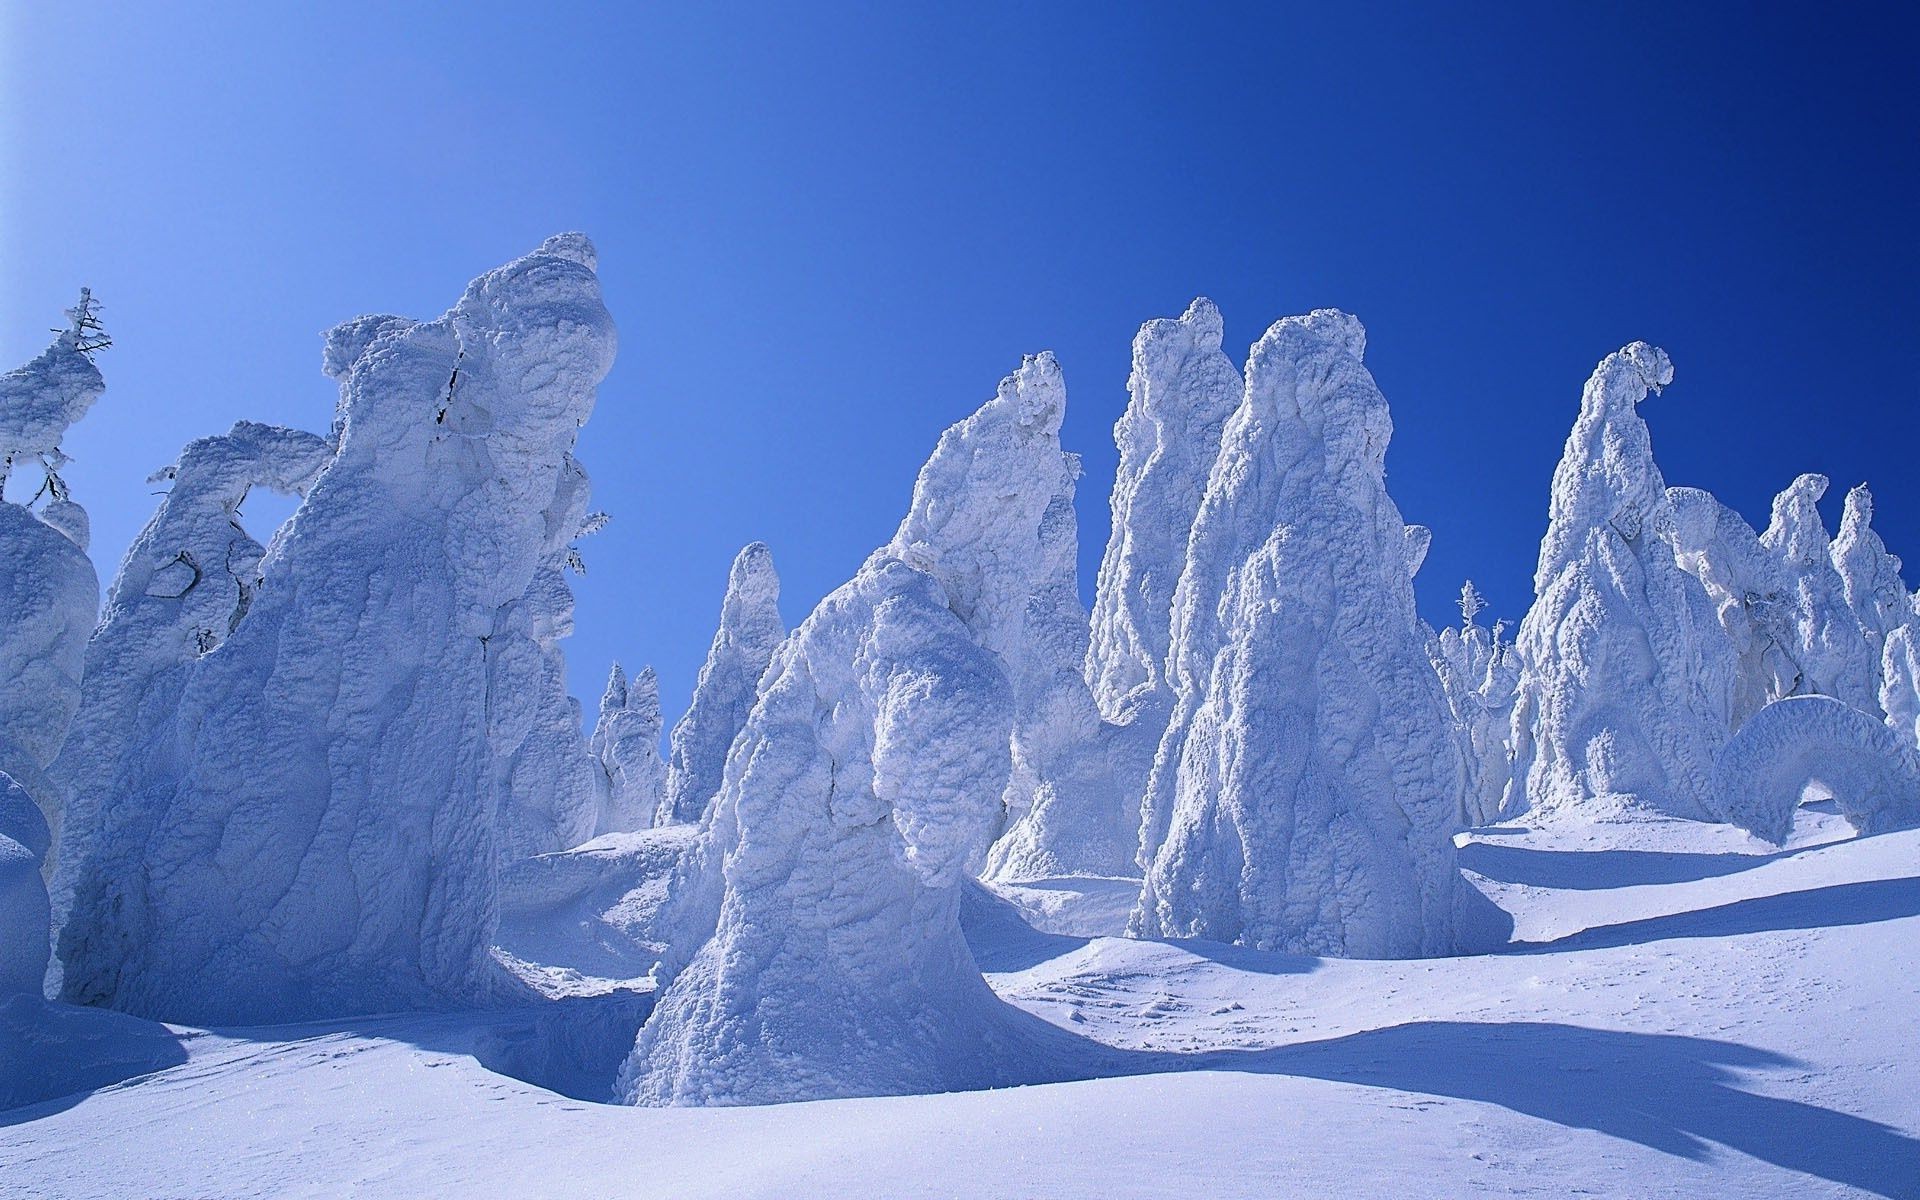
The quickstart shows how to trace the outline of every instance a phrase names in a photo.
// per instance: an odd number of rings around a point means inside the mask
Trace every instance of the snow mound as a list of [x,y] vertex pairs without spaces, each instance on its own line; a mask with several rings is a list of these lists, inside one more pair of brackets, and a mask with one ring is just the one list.
[[689,708],[672,730],[664,800],[657,819],[658,824],[697,822],[721,786],[727,754],[755,700],[758,683],[787,632],[778,608],[779,581],[770,550],[764,543],[754,542],[741,549],[731,566],[717,631],[695,685]]
[[1386,491],[1384,460],[1393,425],[1385,402],[1359,357],[1365,331],[1348,313],[1323,310],[1277,322],[1252,349],[1243,401],[1226,425],[1175,595],[1169,662],[1177,704],[1157,757],[1146,801],[1145,844],[1152,855],[1132,931],[1142,936],[1209,938],[1269,950],[1364,957],[1443,954],[1459,947],[1459,909],[1468,904],[1451,841],[1466,783],[1441,686],[1425,654],[1425,628],[1414,612],[1409,531]]
[[585,239],[569,234],[474,282],[454,308],[433,322],[360,321],[328,338],[327,368],[343,380],[337,453],[262,566],[265,586],[221,646],[191,663],[176,694],[174,718],[141,747],[123,798],[139,848],[109,847],[103,861],[143,863],[143,871],[87,874],[75,904],[91,913],[83,936],[62,940],[68,997],[137,1012],[213,1022],[252,1022],[491,1001],[500,976],[493,962],[497,746],[487,714],[496,638],[510,610],[577,527],[581,475],[568,454],[615,348]]
[[1549,524],[1535,574],[1535,602],[1521,623],[1517,644],[1524,667],[1513,718],[1514,766],[1505,812],[1575,806],[1597,813],[1625,806],[1692,819],[1704,818],[1711,809],[1713,755],[1730,730],[1728,714],[1736,666],[1733,648],[1721,629],[1704,587],[1677,564],[1673,541],[1674,514],[1637,404],[1672,380],[1672,366],[1663,350],[1636,342],[1602,360],[1584,389],[1580,412],[1554,475]]
[[1864,836],[1920,825],[1920,765],[1884,723],[1850,705],[1825,695],[1783,698],[1759,711],[1722,749],[1716,761],[1715,776],[1720,818],[1777,844],[1784,844],[1793,827],[1795,813],[1810,788],[1833,797],[1842,815]]

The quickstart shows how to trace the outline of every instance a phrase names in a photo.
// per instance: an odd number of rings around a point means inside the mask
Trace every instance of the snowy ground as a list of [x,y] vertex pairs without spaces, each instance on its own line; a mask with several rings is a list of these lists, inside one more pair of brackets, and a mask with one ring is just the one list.
[[644,998],[580,976],[573,996],[540,1013],[372,1019],[341,1025],[202,1033],[109,1014],[19,1002],[0,1010],[0,1196],[577,1195],[688,1197],[1534,1196],[1920,1196],[1920,831],[1856,840],[1815,805],[1787,850],[1773,852],[1726,827],[1642,822],[1578,830],[1494,829],[1473,836],[1462,861],[1516,918],[1516,946],[1501,956],[1369,963],[1268,955],[1222,946],[1087,937],[1124,915],[1125,882],[1029,887],[969,906],[976,952],[1003,996],[1086,1039],[1083,1059],[1035,1065],[1039,1074],[1104,1077],[991,1092],[719,1110],[631,1109],[567,1098],[481,1064],[585,1093],[614,1060]]

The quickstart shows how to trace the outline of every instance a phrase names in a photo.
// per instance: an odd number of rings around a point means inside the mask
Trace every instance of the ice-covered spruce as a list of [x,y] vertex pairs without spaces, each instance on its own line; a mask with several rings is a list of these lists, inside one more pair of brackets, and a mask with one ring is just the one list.
[[1533,604],[1520,625],[1517,646],[1524,665],[1513,725],[1515,756],[1506,812],[1575,808],[1597,815],[1633,808],[1697,820],[1711,815],[1713,755],[1728,734],[1735,656],[1701,584],[1677,564],[1673,541],[1674,516],[1637,404],[1672,381],[1672,365],[1663,350],[1635,342],[1603,360],[1586,384],[1578,416],[1554,476],[1548,529],[1540,549]]
[[80,706],[51,773],[67,793],[67,809],[59,824],[53,890],[56,915],[70,929],[61,936],[83,943],[92,935],[93,912],[70,913],[76,881],[90,874],[132,878],[142,872],[146,809],[122,803],[154,740],[172,731],[180,687],[191,663],[216,649],[238,627],[262,586],[261,563],[267,551],[241,524],[241,505],[254,487],[303,496],[333,455],[331,444],[312,433],[243,421],[225,434],[193,440],[151,480],[171,485],[122,560],[99,624],[87,644]]
[[1477,617],[1487,604],[1470,580],[1462,588],[1460,603],[1462,621],[1459,627],[1448,627],[1429,642],[1428,653],[1441,680],[1467,771],[1467,787],[1461,816],[1464,824],[1479,825],[1497,821],[1511,770],[1511,714],[1516,695],[1520,671],[1518,658],[1503,638],[1507,622],[1497,620],[1491,630],[1478,624]]
[[683,862],[663,925],[676,949],[661,966],[665,989],[621,1077],[622,1095],[642,1104],[743,1104],[857,1095],[929,1092],[1031,1080],[1049,1069],[1034,1040],[1063,1036],[995,998],[984,982],[959,929],[961,894],[1000,821],[1018,705],[1006,656],[1020,648],[1042,526],[1063,472],[1057,441],[1062,393],[1052,358],[1030,358],[982,409],[947,431],[916,485],[912,510],[894,538],[816,608],[777,651],[726,763],[722,787],[704,820],[700,843]]
[[1735,663],[1727,716],[1729,730],[1736,729],[1763,706],[1792,692],[1801,678],[1793,612],[1779,560],[1762,544],[1759,535],[1739,514],[1702,489],[1675,486],[1666,490],[1673,517],[1673,538],[1677,563],[1703,586],[1718,625],[1730,644]]
[[[67,460],[59,447],[68,427],[84,415],[105,389],[91,355],[105,344],[90,296],[83,291],[81,303],[68,313],[71,325],[34,361],[0,376],[0,751],[0,995],[18,991],[39,995],[50,955],[50,906],[42,872],[52,824],[63,807],[63,794],[48,774],[80,701],[85,646],[98,608],[98,581],[86,551],[88,521],[84,510],[71,499],[57,471]],[[17,503],[5,498],[8,487],[18,490],[33,489]],[[38,478],[22,478],[19,467],[36,467]]]
[[1277,322],[1255,346],[1247,366],[1244,400],[1227,422],[1175,595],[1169,661],[1176,702],[1147,796],[1146,835],[1153,853],[1132,928],[1147,936],[1199,937],[1298,953],[1383,957],[1448,953],[1460,947],[1480,914],[1455,867],[1453,841],[1465,780],[1440,683],[1427,657],[1412,590],[1413,542],[1385,487],[1384,459],[1392,429],[1387,405],[1363,364],[1365,331],[1348,313],[1322,310]]
[[614,664],[603,693],[590,747],[603,775],[603,800],[594,833],[629,832],[649,828],[662,804],[667,770],[658,750],[664,725],[656,674],[650,665],[630,681],[619,663]]
[[177,692],[174,720],[150,739],[123,797],[144,837],[135,874],[83,878],[75,901],[95,913],[89,936],[63,943],[68,998],[195,1023],[265,1022],[491,1000],[499,983],[489,952],[496,915],[494,746],[487,711],[495,636],[571,524],[579,481],[568,455],[613,356],[614,338],[585,237],[566,235],[475,281],[452,310],[432,322],[363,318],[329,335],[326,364],[342,382],[337,454],[262,567],[268,581],[222,646],[190,664]]
[[1098,575],[1086,672],[1102,714],[1116,725],[1114,766],[1120,788],[1131,798],[1140,795],[1175,701],[1167,672],[1174,593],[1186,561],[1188,539],[1219,450],[1222,428],[1241,399],[1244,383],[1238,367],[1221,351],[1223,319],[1209,299],[1197,298],[1181,318],[1148,321],[1134,338],[1128,406],[1113,430],[1120,457],[1111,499],[1111,530]]
[[1817,506],[1829,486],[1826,476],[1804,473],[1774,498],[1769,528],[1761,536],[1762,544],[1775,556],[1781,572],[1793,653],[1802,673],[1783,695],[1828,695],[1866,711],[1878,711],[1878,649],[1871,648],[1848,602],[1845,584],[1834,564],[1831,541]]
[[1895,632],[1913,621],[1912,598],[1901,575],[1901,560],[1890,553],[1872,525],[1873,498],[1865,483],[1854,487],[1846,496],[1839,530],[1830,547],[1830,558],[1841,581],[1843,598],[1852,612],[1866,645],[1876,704],[1883,677],[1886,647]]
[[717,630],[696,682],[689,708],[672,730],[665,793],[655,824],[696,823],[720,788],[727,754],[755,700],[757,685],[787,632],[778,608],[779,582],[770,550],[764,543],[754,542],[741,549],[731,566]]

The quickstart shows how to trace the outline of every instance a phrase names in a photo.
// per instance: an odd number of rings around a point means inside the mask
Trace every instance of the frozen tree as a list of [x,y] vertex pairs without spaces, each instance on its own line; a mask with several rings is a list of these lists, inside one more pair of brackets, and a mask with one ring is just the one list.
[[1520,625],[1517,646],[1524,667],[1513,717],[1514,765],[1505,812],[1575,808],[1597,813],[1630,805],[1696,820],[1710,814],[1713,755],[1726,736],[1735,657],[1700,583],[1678,566],[1672,541],[1674,516],[1637,404],[1672,381],[1672,366],[1663,350],[1635,342],[1603,360],[1587,383],[1578,416],[1554,476],[1549,521],[1535,577],[1535,602]]
[[1831,542],[1817,507],[1829,484],[1826,476],[1803,473],[1774,499],[1770,523],[1760,540],[1780,564],[1793,653],[1802,675],[1783,695],[1831,695],[1857,708],[1877,711],[1878,653],[1867,641],[1847,601],[1845,585],[1833,563]]
[[1384,461],[1392,426],[1386,403],[1363,364],[1365,330],[1350,314],[1324,310],[1277,322],[1255,346],[1247,366],[1244,399],[1225,427],[1175,595],[1169,664],[1176,705],[1155,765],[1147,800],[1146,843],[1152,854],[1132,928],[1141,935],[1207,938],[1290,952],[1374,957],[1448,953],[1461,941],[1457,921],[1466,902],[1451,843],[1465,782],[1441,687],[1424,652],[1425,627],[1415,613],[1412,582],[1416,546],[1386,490]]
[[1676,562],[1703,586],[1717,623],[1731,647],[1735,662],[1727,724],[1729,733],[1765,705],[1794,691],[1801,678],[1794,613],[1780,563],[1740,515],[1702,489],[1677,487],[1667,489],[1673,520]]
[[1497,621],[1491,632],[1476,621],[1488,604],[1470,580],[1463,585],[1458,606],[1463,617],[1459,627],[1445,629],[1429,642],[1428,652],[1443,686],[1468,775],[1461,820],[1464,825],[1482,825],[1497,820],[1510,776],[1511,758],[1511,716],[1521,669],[1511,647],[1503,642],[1505,623]]
[[1240,400],[1244,384],[1238,367],[1222,351],[1223,319],[1211,300],[1196,298],[1181,318],[1148,321],[1134,337],[1128,406],[1113,430],[1120,457],[1111,498],[1111,532],[1098,575],[1086,672],[1103,715],[1119,727],[1111,739],[1117,786],[1129,797],[1139,797],[1174,704],[1167,672],[1173,597],[1186,557],[1187,541],[1218,451],[1223,425]]
[[68,998],[199,1023],[280,1021],[491,999],[499,993],[490,947],[496,917],[495,758],[487,710],[495,637],[559,542],[574,533],[580,478],[568,455],[613,356],[614,338],[585,237],[566,234],[474,282],[450,312],[428,323],[383,317],[347,323],[329,336],[325,364],[342,383],[337,453],[262,566],[267,585],[218,649],[191,662],[177,690],[174,721],[150,738],[116,805],[145,844],[137,852],[108,847],[103,861],[140,861],[141,871],[88,873],[76,891],[76,911],[90,912],[87,936],[62,940]]
[[1920,751],[1920,635],[1920,595],[1910,597],[1909,619],[1893,629],[1887,638],[1882,660],[1880,706],[1899,743],[1909,750]]
[[603,694],[590,748],[602,771],[604,799],[594,833],[625,832],[648,828],[664,802],[666,767],[660,756],[660,741],[664,724],[656,674],[650,665],[630,682],[619,663],[614,663]]
[[695,685],[689,709],[672,730],[665,794],[656,824],[697,822],[720,787],[727,754],[753,704],[758,684],[786,632],[778,607],[779,582],[770,550],[764,543],[754,542],[741,549],[731,567],[717,630]]
[[[106,344],[88,292],[83,290],[81,304],[68,313],[71,323],[44,352],[24,366],[0,375],[0,560],[6,567],[0,574],[0,992],[40,992],[50,950],[50,903],[43,879],[43,863],[50,844],[50,826],[63,808],[64,794],[48,773],[79,703],[86,641],[97,611],[98,581],[86,551],[88,522],[84,510],[70,498],[56,471],[66,460],[59,447],[69,425],[81,418],[104,391],[104,382],[90,355]],[[30,457],[43,469],[39,490],[18,504],[3,499],[8,471]]]
[[1851,705],[1822,694],[1775,701],[1753,716],[1721,750],[1716,765],[1717,816],[1779,845],[1792,831],[1793,816],[1810,784],[1831,795],[1845,818],[1862,834],[1875,834],[1920,824],[1920,771],[1913,754],[1886,725]]
[[1056,363],[1030,358],[980,411],[947,431],[916,483],[912,509],[893,540],[814,610],[777,651],[726,762],[723,783],[677,879],[662,925],[675,949],[659,969],[666,985],[621,1078],[627,1099],[648,1104],[739,1104],[851,1095],[923,1092],[1010,1082],[1032,1069],[1023,1019],[988,990],[959,930],[960,895],[1000,821],[1019,704],[1003,650],[1021,647],[1043,524],[1065,468],[1057,444],[1062,395]]
[[[126,805],[131,778],[143,768],[151,742],[172,732],[181,687],[192,663],[219,647],[238,628],[261,589],[264,548],[241,524],[241,506],[254,488],[303,496],[332,457],[333,447],[322,438],[298,430],[241,421],[226,434],[194,440],[150,480],[171,485],[122,560],[98,627],[87,643],[81,702],[52,773],[67,793],[67,810],[58,825],[53,904],[62,924],[68,923],[76,881],[88,873],[131,877],[142,871],[148,809]],[[64,937],[86,940],[94,914],[84,911]]]
[[1839,530],[1830,548],[1831,561],[1841,581],[1843,598],[1853,614],[1866,646],[1876,702],[1885,648],[1893,632],[1912,621],[1912,599],[1901,576],[1901,560],[1888,552],[1880,536],[1872,529],[1873,499],[1865,484],[1854,487],[1846,496]]

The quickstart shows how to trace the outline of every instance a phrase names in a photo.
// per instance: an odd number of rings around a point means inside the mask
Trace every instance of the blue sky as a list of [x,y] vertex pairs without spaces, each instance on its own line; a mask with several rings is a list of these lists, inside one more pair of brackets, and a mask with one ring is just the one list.
[[[111,391],[70,440],[70,484],[95,517],[95,556],[106,576],[154,503],[146,477],[185,441],[247,417],[325,429],[334,389],[319,373],[319,330],[362,311],[438,315],[475,275],[568,228],[592,234],[623,349],[577,450],[613,523],[588,543],[571,661],[575,693],[594,699],[609,659],[659,665],[670,715],[683,703],[711,632],[728,561],[748,539],[772,544],[795,621],[889,535],[939,431],[984,400],[1025,351],[1056,350],[1069,380],[1068,448],[1082,453],[1081,554],[1088,590],[1101,546],[1133,329],[1206,293],[1222,306],[1235,355],[1277,317],[1329,304],[1359,313],[1369,329],[1369,363],[1395,411],[1390,485],[1405,515],[1437,532],[1419,587],[1428,619],[1446,620],[1461,577],[1475,578],[1500,615],[1524,612],[1552,468],[1594,361],[1636,337],[1671,351],[1677,383],[1645,408],[1668,482],[1706,486],[1761,524],[1771,494],[1801,470],[1831,474],[1830,521],[1847,485],[1871,481],[1889,546],[1920,564],[1920,482],[1912,474],[1920,394],[1920,39],[1911,7],[1655,6],[1085,5],[461,5],[444,17],[355,5],[30,5],[0,7],[0,361],[30,357],[82,282],[100,294],[117,344],[102,360]],[[285,510],[256,497],[247,516],[265,525]]]

